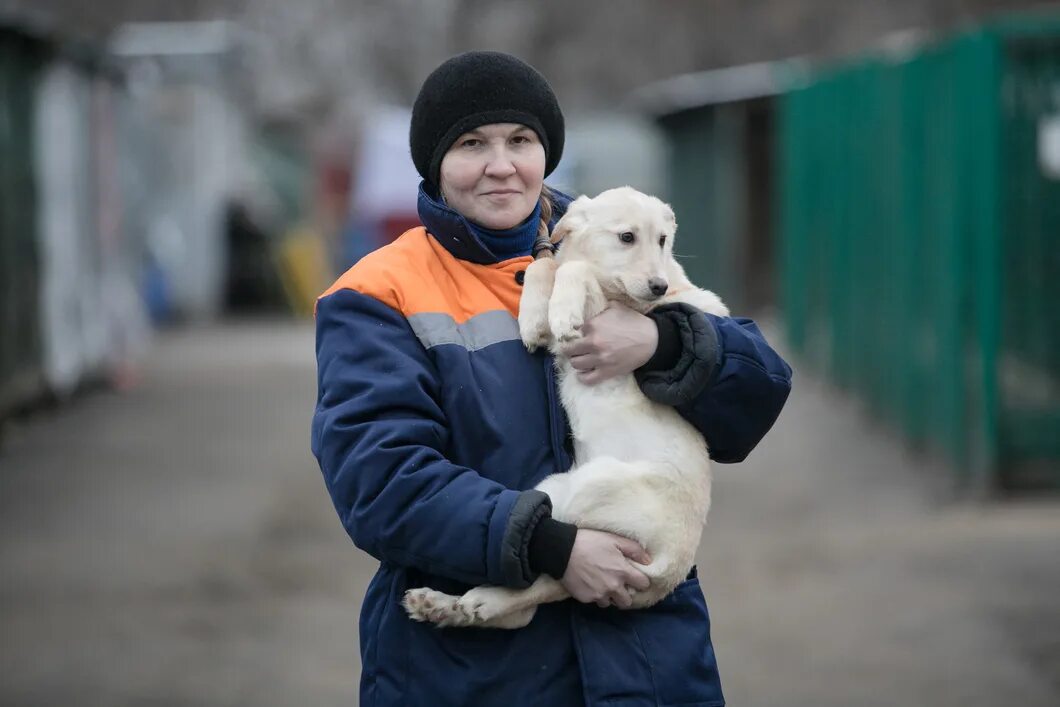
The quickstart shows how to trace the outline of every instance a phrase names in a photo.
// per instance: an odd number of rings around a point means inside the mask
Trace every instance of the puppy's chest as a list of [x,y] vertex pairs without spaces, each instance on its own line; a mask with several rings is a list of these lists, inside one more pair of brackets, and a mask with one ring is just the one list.
[[572,373],[566,371],[561,376],[560,388],[562,404],[567,414],[574,437],[581,444],[616,446],[625,449],[636,445],[636,437],[650,421],[653,407],[640,391],[632,376],[625,376],[592,386],[586,386],[577,382]]

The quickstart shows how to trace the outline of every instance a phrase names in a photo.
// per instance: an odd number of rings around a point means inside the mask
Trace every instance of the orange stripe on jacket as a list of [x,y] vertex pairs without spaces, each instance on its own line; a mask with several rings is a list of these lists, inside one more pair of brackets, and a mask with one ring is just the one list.
[[532,256],[522,256],[490,265],[480,265],[457,259],[421,226],[407,231],[391,243],[367,255],[342,275],[320,297],[325,297],[339,290],[350,289],[375,298],[407,316],[430,312],[449,314],[459,324],[478,314],[503,308],[517,318],[522,287],[515,281],[515,274],[532,263]]

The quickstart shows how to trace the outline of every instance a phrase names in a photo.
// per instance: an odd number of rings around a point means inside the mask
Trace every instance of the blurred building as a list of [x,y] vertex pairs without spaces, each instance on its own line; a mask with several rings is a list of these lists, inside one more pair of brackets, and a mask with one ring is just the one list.
[[420,177],[412,161],[408,146],[411,111],[404,108],[382,106],[364,116],[358,138],[352,171],[349,217],[343,233],[341,260],[343,270],[366,254],[390,242],[405,231],[420,224],[417,208],[417,194]]
[[192,22],[188,23],[139,23],[120,26],[111,39],[110,48],[129,76],[129,89],[136,108],[128,112],[131,170],[137,177],[129,183],[131,201],[137,205],[139,218],[147,235],[153,309],[158,317],[175,316],[197,318],[214,316],[222,309],[226,263],[226,209],[230,200],[254,197],[248,150],[250,119],[237,93],[236,54],[241,51],[234,27],[224,22]]
[[691,279],[717,291],[735,312],[753,312],[776,306],[776,243],[774,213],[775,135],[779,95],[784,89],[784,76],[807,70],[805,62],[796,61],[759,63],[681,75],[641,87],[631,95],[630,102],[655,120],[665,137],[668,178],[666,194],[678,215],[677,251]]
[[[0,16],[0,87],[3,95],[0,146],[5,157],[0,186],[0,359],[0,418],[45,396],[65,398],[84,385],[102,379],[122,386],[134,379],[135,361],[145,353],[151,320],[212,318],[222,311],[230,272],[230,235],[237,226],[282,224],[276,189],[253,146],[261,141],[239,89],[239,32],[226,23],[147,24],[123,26],[107,48],[69,38],[20,14]],[[264,270],[276,271],[272,244],[261,238],[255,255]],[[303,214],[307,205],[299,193],[291,210]]]
[[71,41],[13,16],[0,19],[0,85],[3,91],[0,150],[6,157],[0,187],[0,323],[0,418],[44,396],[67,398],[77,387],[100,379],[122,384],[128,380],[132,365],[145,349],[148,329],[139,282],[143,238],[134,218],[135,202],[128,198],[128,154],[123,141],[130,98],[120,69],[99,47]]
[[665,144],[661,131],[641,113],[628,110],[617,110],[605,112],[573,113],[567,120],[567,140],[563,159],[557,172],[548,180],[559,188],[578,194],[594,195],[617,186],[628,185],[647,193],[662,194],[666,191],[666,174]]

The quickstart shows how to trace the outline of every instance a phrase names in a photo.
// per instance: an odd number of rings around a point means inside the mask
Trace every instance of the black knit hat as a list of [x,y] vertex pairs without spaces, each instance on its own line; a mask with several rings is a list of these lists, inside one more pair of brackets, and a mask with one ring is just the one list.
[[546,154],[545,176],[553,171],[561,158],[564,142],[564,119],[556,98],[546,79],[531,66],[508,54],[489,51],[475,51],[458,55],[444,62],[427,77],[415,101],[411,118],[410,144],[413,161],[420,174],[434,185],[438,185],[440,164],[449,148],[460,135],[483,125],[494,123],[518,123],[532,128],[540,138]]

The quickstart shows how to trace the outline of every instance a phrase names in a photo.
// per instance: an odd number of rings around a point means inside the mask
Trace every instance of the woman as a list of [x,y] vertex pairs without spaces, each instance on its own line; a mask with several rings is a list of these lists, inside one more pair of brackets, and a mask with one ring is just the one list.
[[[472,52],[447,60],[426,79],[414,106],[410,136],[412,156],[422,177],[418,210],[423,224],[351,267],[317,302],[318,401],[313,422],[313,449],[342,522],[356,545],[381,561],[361,614],[362,705],[722,705],[723,700],[710,637],[707,610],[694,572],[672,595],[651,609],[625,612],[630,590],[648,582],[628,559],[646,562],[644,549],[627,539],[554,521],[547,495],[532,489],[545,475],[571,467],[566,421],[558,401],[552,363],[544,351],[529,355],[519,340],[517,316],[522,279],[536,241],[557,221],[570,199],[542,184],[561,157],[565,130],[560,109],[548,82],[530,66],[504,53]],[[615,306],[586,324],[572,351],[573,363],[586,383],[634,372],[646,395],[675,408],[702,432],[717,462],[740,462],[772,425],[790,391],[790,371],[749,320],[711,317],[684,305],[672,305],[646,316]],[[483,583],[525,588],[543,571],[561,580],[576,600],[541,606],[530,626],[515,631],[437,628],[409,620],[399,603],[407,587],[429,586],[455,595]]]

